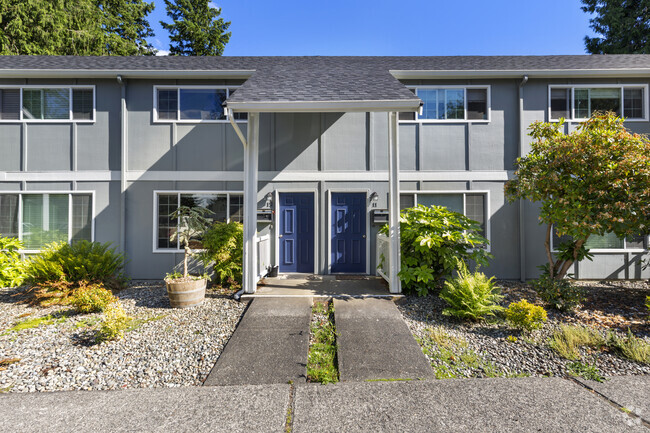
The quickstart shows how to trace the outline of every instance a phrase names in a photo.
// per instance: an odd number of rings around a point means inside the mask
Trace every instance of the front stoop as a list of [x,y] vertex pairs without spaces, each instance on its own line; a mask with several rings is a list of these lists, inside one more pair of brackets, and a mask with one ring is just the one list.
[[435,377],[432,368],[408,328],[394,302],[386,299],[369,298],[365,299],[334,299],[335,322],[337,333],[339,373],[341,381],[355,381],[378,380],[431,379]]

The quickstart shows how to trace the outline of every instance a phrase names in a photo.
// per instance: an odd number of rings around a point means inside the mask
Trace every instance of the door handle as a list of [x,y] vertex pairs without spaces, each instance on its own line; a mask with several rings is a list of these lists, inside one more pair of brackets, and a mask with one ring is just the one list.
[[281,238],[284,236],[281,234],[280,233],[278,237]]
[[362,237],[365,239],[366,237],[365,233]]

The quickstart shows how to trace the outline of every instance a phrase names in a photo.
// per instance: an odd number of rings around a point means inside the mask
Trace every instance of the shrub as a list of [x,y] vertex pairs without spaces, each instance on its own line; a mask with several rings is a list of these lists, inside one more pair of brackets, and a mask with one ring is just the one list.
[[532,282],[533,287],[542,299],[549,307],[562,311],[570,311],[579,305],[585,298],[584,292],[581,288],[574,285],[569,280],[563,279],[559,280],[550,278],[548,274],[543,274],[540,278]]
[[89,283],[83,280],[70,296],[70,304],[74,306],[78,312],[83,314],[99,312],[103,312],[111,304],[117,301],[116,297],[100,283]]
[[646,303],[645,305],[648,311],[649,315],[648,317],[650,318],[650,296],[647,296],[646,299]]
[[120,339],[124,337],[124,332],[129,328],[133,320],[133,317],[128,316],[119,302],[109,304],[105,312],[105,316],[100,326],[96,336],[97,342],[101,342]]
[[28,301],[32,304],[39,305],[43,307],[54,305],[67,305],[77,286],[76,283],[69,282],[64,279],[59,279],[61,280],[38,283],[30,289],[28,293],[33,297]]
[[223,223],[219,222],[213,225],[208,229],[203,238],[203,247],[205,251],[202,256],[202,261],[208,266],[212,265],[216,280],[218,284],[241,285],[242,279],[243,251],[243,225],[238,222]]
[[494,277],[487,278],[485,274],[478,272],[470,273],[465,265],[461,263],[458,277],[445,281],[444,286],[439,296],[450,306],[442,311],[444,315],[450,315],[462,319],[477,320],[494,315],[494,313],[503,309],[503,308],[496,304],[503,298],[494,283]]
[[650,364],[650,344],[632,334],[629,328],[626,337],[620,337],[612,333],[608,334],[608,345],[624,356],[624,357],[637,362],[646,364]]
[[0,287],[14,287],[22,285],[25,275],[25,266],[20,254],[18,251],[23,248],[22,242],[15,238],[0,236]]
[[529,303],[527,300],[523,299],[517,303],[511,303],[505,311],[506,320],[510,322],[513,326],[530,331],[542,328],[543,323],[547,321],[547,313],[542,307]]
[[49,244],[42,252],[31,259],[28,264],[28,278],[30,282],[35,284],[61,281],[62,280],[76,283],[82,281],[100,282],[110,288],[122,288],[126,280],[123,273],[125,262],[124,255],[111,248],[109,243],[104,243],[80,241],[72,244],[56,243]]
[[[401,250],[401,270],[399,274],[405,293],[412,293],[422,296],[427,295],[431,286],[437,284],[440,279],[451,276],[452,272],[457,269],[460,263],[466,263],[472,260],[481,265],[487,264],[487,259],[492,256],[483,248],[488,242],[485,238],[479,235],[480,227],[478,223],[460,214],[439,206],[430,207],[420,205],[416,207],[402,210],[400,222]],[[388,226],[384,226],[379,232],[388,236],[389,230]]]
[[560,330],[553,333],[549,343],[550,347],[563,358],[571,360],[576,360],[580,358],[579,347],[600,347],[604,345],[605,341],[598,331],[591,328],[581,326],[561,325]]

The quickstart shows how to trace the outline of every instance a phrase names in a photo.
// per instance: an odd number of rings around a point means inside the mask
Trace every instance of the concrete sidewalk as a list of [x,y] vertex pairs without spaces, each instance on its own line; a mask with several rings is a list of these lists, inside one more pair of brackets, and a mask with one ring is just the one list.
[[[293,432],[401,432],[405,431],[484,432],[538,431],[555,432],[650,432],[638,417],[627,414],[596,393],[571,380],[556,378],[519,378],[515,379],[462,379],[419,381],[342,383],[326,386],[310,384],[205,387],[164,388],[101,392],[71,392],[0,395],[0,432],[114,432],[119,431],[166,432],[285,432],[287,413],[291,413],[291,428]],[[617,378],[602,384],[601,393],[612,399],[626,400],[626,406],[637,408],[645,417],[650,376]]]

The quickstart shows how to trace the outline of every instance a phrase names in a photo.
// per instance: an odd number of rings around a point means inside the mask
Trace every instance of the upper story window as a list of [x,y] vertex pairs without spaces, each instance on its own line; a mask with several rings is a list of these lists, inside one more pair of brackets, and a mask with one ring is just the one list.
[[95,118],[95,100],[94,87],[78,86],[11,86],[0,88],[0,121],[51,122],[92,122]]
[[410,112],[400,113],[400,121],[444,122],[489,121],[490,109],[490,86],[446,86],[442,87],[432,86],[421,86],[410,89],[423,101],[422,114]]
[[584,86],[580,85],[572,86],[549,86],[549,117],[551,121],[563,118],[570,120],[586,120],[596,112],[605,112],[610,111],[631,121],[648,120],[647,113],[647,85],[629,85],[596,85]]
[[[235,92],[236,87],[189,86],[182,87],[155,87],[154,88],[154,121],[166,122],[170,121],[181,122],[224,122],[229,120],[222,104]],[[242,121],[247,120],[247,113],[234,113],[235,120]]]

